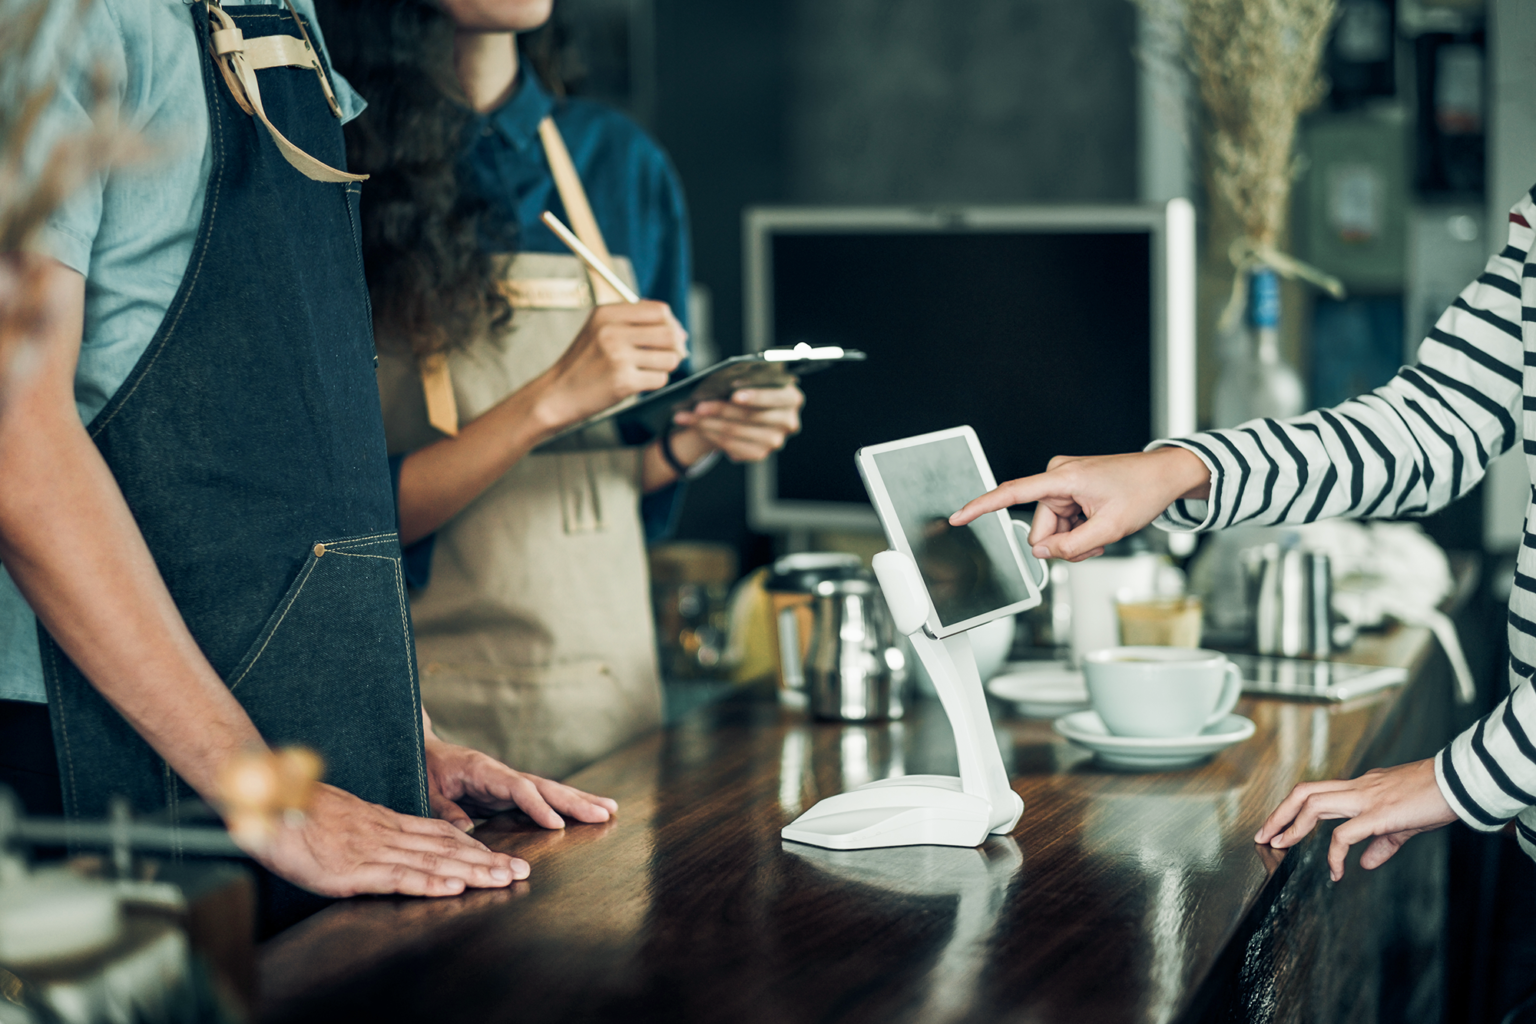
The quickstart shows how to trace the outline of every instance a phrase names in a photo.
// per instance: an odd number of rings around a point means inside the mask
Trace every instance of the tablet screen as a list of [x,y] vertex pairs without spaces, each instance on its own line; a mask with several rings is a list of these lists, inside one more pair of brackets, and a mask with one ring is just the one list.
[[963,527],[950,527],[948,517],[972,499],[988,490],[968,443],[963,437],[952,437],[872,455],[901,527],[929,592],[941,625],[947,627],[1031,598],[1031,590],[1006,539],[1005,524],[998,515],[985,515]]

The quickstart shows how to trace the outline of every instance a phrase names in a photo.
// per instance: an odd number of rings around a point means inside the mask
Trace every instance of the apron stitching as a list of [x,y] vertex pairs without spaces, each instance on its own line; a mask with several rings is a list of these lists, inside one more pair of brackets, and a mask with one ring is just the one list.
[[417,738],[416,755],[421,805],[427,817],[431,814],[423,752],[424,739],[419,711],[421,707],[421,697],[416,672],[416,658],[407,610],[407,600],[400,560],[392,560],[403,636],[407,653],[407,665],[413,693],[414,706],[418,711],[414,733]]
[[[75,776],[74,762],[67,724],[67,718],[63,700],[53,702],[57,705],[59,726],[64,743],[65,762],[68,768],[69,790],[69,803],[77,811],[79,807],[78,787]],[[48,646],[48,673],[57,681],[59,674],[57,659],[57,645]]]
[[284,608],[282,614],[268,633],[266,638],[251,661],[236,679],[229,683],[229,688],[232,693],[239,684],[251,671],[259,661],[272,640],[276,635],[282,623],[307,584],[307,580],[318,564],[319,559],[313,555],[300,580],[299,585]]
[[396,538],[397,532],[392,531],[357,537],[350,537],[333,540],[322,541],[329,550],[332,546],[354,545],[360,545],[366,542],[376,542]]
[[[190,304],[205,259],[213,238],[213,225],[216,218],[225,166],[222,103],[212,103],[211,108],[210,127],[211,143],[217,157],[213,162],[213,173],[217,176],[208,189],[212,199],[212,205],[207,214],[207,232],[199,231],[203,245],[182,302],[163,338],[140,372],[136,373],[129,389],[120,400],[114,400],[111,412],[99,421],[91,424],[90,435],[94,440],[128,403],[174,336],[181,318]],[[211,80],[211,68],[205,65],[203,71],[205,89],[218,87]]]

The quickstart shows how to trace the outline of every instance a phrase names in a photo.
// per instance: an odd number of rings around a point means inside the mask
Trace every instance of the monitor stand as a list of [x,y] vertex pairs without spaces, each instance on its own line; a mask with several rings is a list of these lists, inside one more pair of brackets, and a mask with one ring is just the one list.
[[781,831],[784,839],[837,850],[919,845],[976,847],[990,834],[1004,835],[1012,830],[1024,810],[1024,802],[1010,787],[993,730],[969,638],[964,631],[938,640],[925,628],[931,601],[913,560],[903,553],[890,550],[875,555],[874,569],[898,630],[907,635],[931,678],[953,730],[960,770],[960,777],[931,775],[906,776],[877,781],[820,801]]

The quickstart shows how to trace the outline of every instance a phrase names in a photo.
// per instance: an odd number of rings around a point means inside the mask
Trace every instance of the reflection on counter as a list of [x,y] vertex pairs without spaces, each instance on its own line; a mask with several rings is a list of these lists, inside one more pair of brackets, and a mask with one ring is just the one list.
[[971,1011],[978,975],[987,962],[983,951],[996,927],[1010,887],[1024,866],[1024,853],[1012,837],[992,837],[981,849],[944,847],[906,847],[856,851],[835,851],[789,842],[782,844],[785,853],[805,861],[837,881],[870,887],[883,894],[957,897],[950,935],[928,974],[927,994],[915,1018],[936,1024],[960,1019]]

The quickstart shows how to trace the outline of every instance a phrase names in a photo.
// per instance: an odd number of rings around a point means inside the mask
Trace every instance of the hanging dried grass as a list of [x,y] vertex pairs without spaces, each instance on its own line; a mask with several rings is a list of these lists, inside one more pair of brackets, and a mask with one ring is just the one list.
[[1299,117],[1325,97],[1327,86],[1321,71],[1322,54],[1337,12],[1337,0],[1135,0],[1160,36],[1182,35],[1186,60],[1193,73],[1206,116],[1211,191],[1232,208],[1243,232],[1232,251],[1240,291],[1248,269],[1265,264],[1287,276],[1303,278],[1339,296],[1344,292],[1338,281],[1279,252],[1295,170],[1294,144]]

